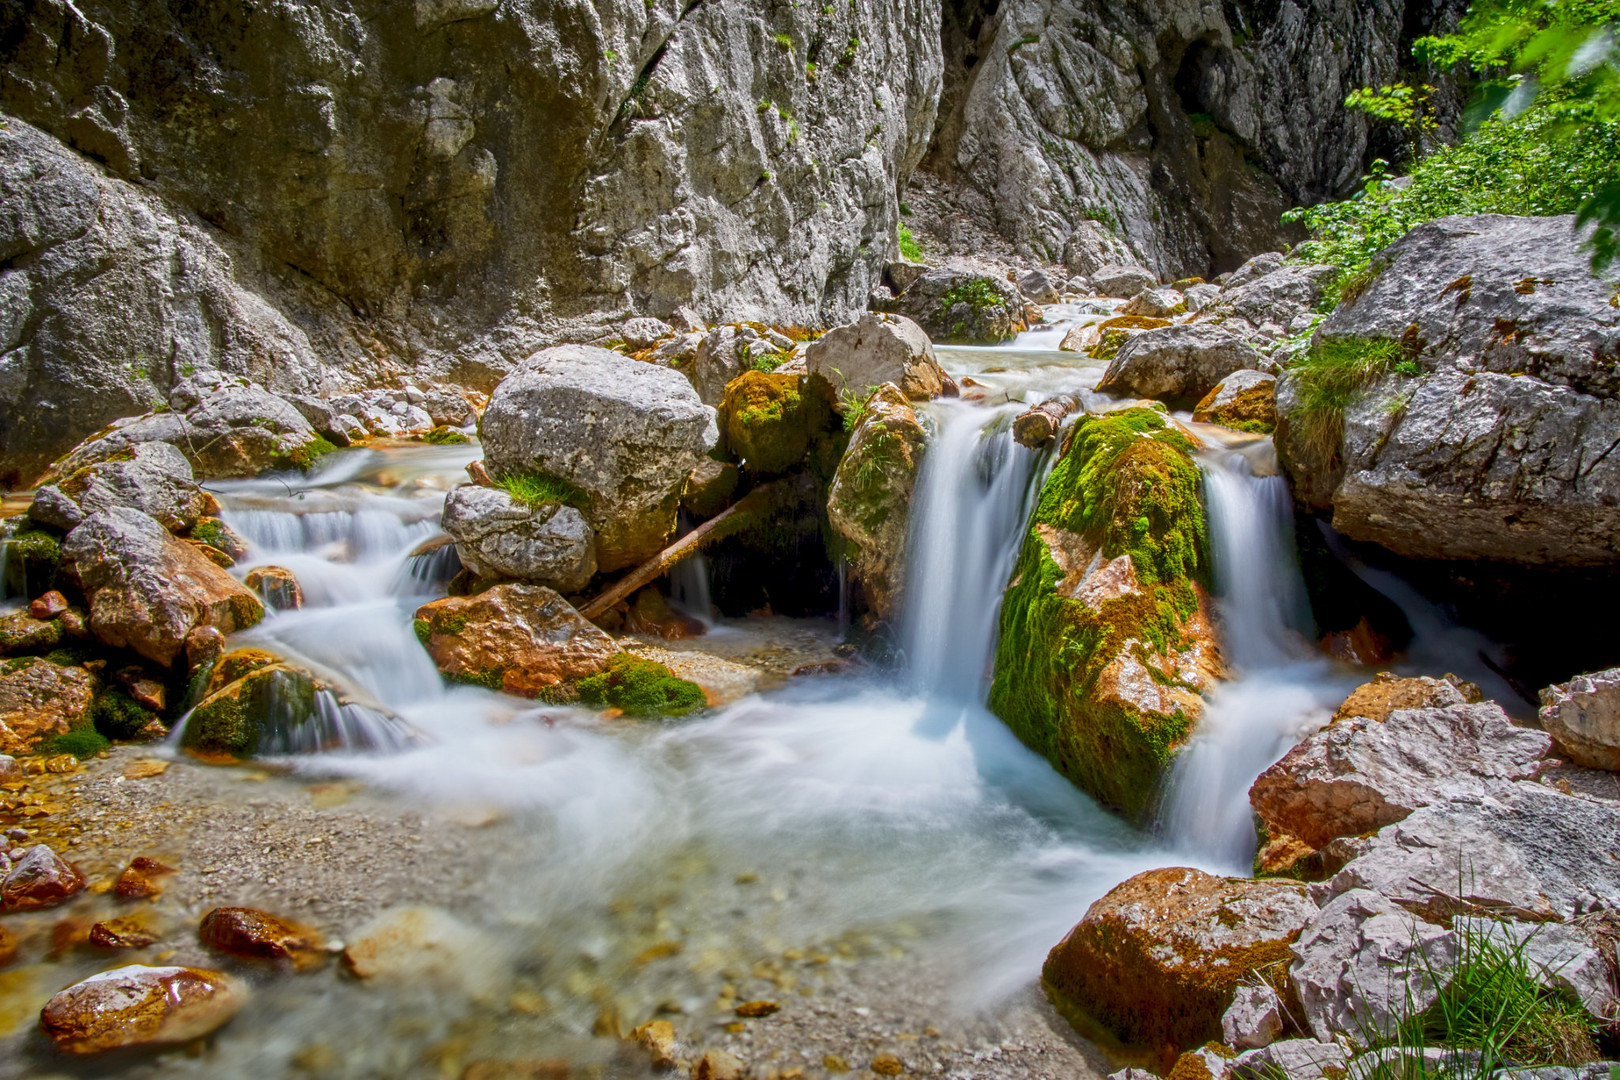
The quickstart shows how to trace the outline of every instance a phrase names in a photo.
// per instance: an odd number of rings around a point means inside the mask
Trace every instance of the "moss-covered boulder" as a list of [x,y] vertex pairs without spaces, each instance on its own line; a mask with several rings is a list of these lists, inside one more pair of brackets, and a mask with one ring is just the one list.
[[924,273],[898,297],[883,306],[889,311],[907,316],[921,326],[933,341],[966,344],[996,344],[1014,337],[1025,329],[1023,298],[1014,284],[995,277],[960,270],[936,269]]
[[75,731],[93,732],[91,714],[95,690],[95,678],[82,667],[58,664],[41,657],[21,657],[0,662],[0,753],[17,754],[29,752],[45,741],[65,736]]
[[1160,774],[1203,713],[1203,695],[1222,672],[1207,589],[1208,555],[1200,476],[1191,441],[1154,410],[1135,408],[1081,419],[1071,429],[1061,458],[1047,479],[1005,598],[989,707],[1024,741],[1100,802],[1135,818],[1148,812]]
[[816,435],[827,427],[832,417],[832,401],[827,382],[802,375],[751,370],[727,384],[721,412],[727,447],[751,474],[774,475],[789,471],[804,460]]
[[880,617],[889,617],[897,607],[902,583],[908,513],[925,442],[925,433],[909,401],[896,385],[886,383],[856,416],[854,434],[836,470],[828,494],[828,514],[833,531],[843,540],[850,573],[865,608]]
[[25,515],[7,523],[8,531],[0,537],[0,545],[4,546],[4,559],[0,561],[0,572],[3,576],[6,595],[34,597],[59,586],[60,578],[62,531],[41,525]]
[[298,731],[318,719],[318,692],[328,689],[311,673],[262,650],[242,649],[225,654],[216,664],[202,699],[185,722],[182,743],[188,749],[250,758],[264,747],[296,745]]
[[1241,431],[1269,435],[1276,429],[1275,395],[1276,377],[1268,373],[1252,370],[1239,370],[1226,377],[1199,402],[1194,410],[1194,421],[1218,424]]

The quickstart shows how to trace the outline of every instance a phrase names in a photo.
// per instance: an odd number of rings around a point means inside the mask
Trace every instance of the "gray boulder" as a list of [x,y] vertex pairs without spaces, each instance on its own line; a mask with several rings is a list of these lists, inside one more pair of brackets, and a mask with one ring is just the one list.
[[682,365],[703,403],[718,407],[723,401],[726,386],[745,371],[752,370],[759,361],[771,358],[784,351],[780,346],[747,325],[731,324],[718,327],[703,337],[697,346],[691,365]]
[[1121,314],[1144,316],[1154,318],[1171,318],[1188,310],[1185,296],[1175,289],[1168,286],[1146,288],[1133,296],[1121,310]]
[[585,520],[597,531],[597,568],[606,571],[636,564],[659,552],[675,529],[677,508],[689,472],[719,439],[715,415],[679,372],[588,346],[560,346],[538,352],[497,386],[480,422],[486,467],[496,480],[519,475],[553,477],[580,490]]
[[939,342],[969,344],[995,344],[1012,338],[1024,328],[1024,299],[1011,283],[993,276],[963,270],[933,269],[923,274],[901,295],[883,306],[883,310],[903,315],[919,324],[931,339]]
[[64,478],[60,483],[39,488],[28,513],[32,519],[67,531],[78,525],[86,516],[115,507],[127,507],[147,513],[173,532],[183,532],[195,525],[199,517],[217,508],[216,500],[193,481],[191,465],[179,450],[168,443],[152,442],[129,446],[128,457],[89,465]]
[[1246,263],[1247,274],[1235,273],[1220,294],[1200,309],[1198,319],[1215,323],[1243,336],[1261,341],[1273,341],[1308,328],[1312,313],[1321,301],[1323,288],[1338,273],[1335,267],[1319,264],[1282,264],[1261,275],[1257,272],[1272,266],[1268,256]]
[[620,331],[621,337],[627,348],[637,352],[649,348],[674,334],[675,330],[670,325],[659,319],[647,317],[639,317],[625,321]]
[[1334,527],[1352,539],[1375,542],[1409,558],[1505,560],[1530,565],[1603,566],[1620,562],[1620,457],[1608,452],[1620,439],[1620,380],[1612,360],[1620,351],[1620,312],[1609,304],[1611,289],[1592,276],[1571,219],[1484,216],[1445,218],[1420,226],[1376,257],[1377,275],[1358,296],[1340,306],[1316,333],[1318,347],[1354,348],[1357,341],[1395,341],[1422,373],[1414,377],[1391,375],[1370,386],[1345,409],[1342,435],[1325,456],[1301,411],[1297,375],[1285,374],[1278,386],[1279,452],[1302,503],[1333,512]]
[[1342,1077],[1349,1063],[1349,1053],[1338,1043],[1299,1038],[1275,1042],[1265,1047],[1239,1054],[1233,1063],[1233,1074],[1240,1080],[1276,1080],[1278,1076],[1293,1080],[1319,1080]]
[[171,411],[154,412],[114,422],[110,429],[81,443],[51,467],[50,478],[63,478],[83,467],[118,456],[141,442],[167,442],[179,450],[190,463],[194,475],[202,479],[252,477],[267,470],[308,467],[324,449],[330,449],[296,408],[254,383],[241,379],[201,376],[181,382],[171,395]]
[[597,569],[593,531],[577,508],[554,503],[534,508],[519,503],[505,490],[464,484],[452,490],[446,498],[440,526],[453,538],[462,564],[479,576],[512,578],[544,585],[563,593],[573,593],[585,588]]
[[1225,1045],[1238,1050],[1256,1049],[1272,1044],[1284,1030],[1283,1005],[1275,989],[1263,982],[1240,984],[1234,993],[1233,1002],[1221,1017],[1222,1039]]
[[1620,772],[1620,668],[1612,668],[1597,673],[1580,675],[1566,683],[1552,686],[1542,690],[1539,718],[1543,727],[1556,742],[1561,752],[1577,764]]
[[1183,293],[1188,313],[1198,313],[1212,304],[1220,297],[1222,289],[1217,285],[1206,283],[1192,286]]
[[1250,790],[1250,801],[1271,835],[1292,834],[1317,849],[1335,838],[1362,834],[1403,819],[1416,809],[1462,796],[1480,797],[1491,782],[1534,777],[1552,742],[1543,732],[1516,727],[1496,702],[1468,704],[1452,689],[1452,702],[1442,707],[1394,710],[1385,718],[1341,717],[1301,742],[1257,778]]
[[1056,304],[1060,298],[1058,289],[1044,271],[1035,268],[1019,278],[1018,286],[1023,295],[1030,301],[1037,304]]
[[1204,322],[1156,328],[1133,336],[1121,346],[1096,388],[1100,392],[1130,397],[1151,398],[1190,405],[1204,398],[1220,381],[1236,370],[1261,368],[1266,359],[1237,336],[1219,327]]
[[837,393],[847,390],[858,395],[886,383],[894,383],[911,400],[925,400],[940,396],[946,379],[928,336],[918,324],[903,316],[866,313],[853,323],[834,328],[808,346],[804,353],[808,371],[826,380]]
[[1108,264],[1089,271],[1089,279],[1093,289],[1099,295],[1122,299],[1133,297],[1157,284],[1157,277],[1150,271],[1141,266],[1122,264]]
[[1286,257],[1282,252],[1272,251],[1257,254],[1243,262],[1237,269],[1231,272],[1221,284],[1222,289],[1237,290],[1279,270],[1283,267]]
[[62,545],[64,569],[78,581],[88,600],[90,627],[97,637],[109,645],[128,648],[166,667],[182,655],[187,635],[197,628],[212,628],[226,634],[252,626],[263,617],[263,606],[258,597],[190,544],[171,535],[154,518],[131,508],[115,507],[92,514],[65,536]]

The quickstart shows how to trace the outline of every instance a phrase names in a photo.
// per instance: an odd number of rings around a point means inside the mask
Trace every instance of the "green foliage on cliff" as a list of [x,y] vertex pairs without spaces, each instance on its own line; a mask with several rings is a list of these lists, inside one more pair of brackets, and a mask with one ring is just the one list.
[[[1154,659],[1184,644],[1185,623],[1199,608],[1196,584],[1207,580],[1207,540],[1199,471],[1191,456],[1192,444],[1156,411],[1139,408],[1078,420],[1042,493],[1004,601],[990,707],[1018,736],[1099,801],[1135,817],[1148,812],[1160,772],[1190,729],[1192,720],[1180,707],[1147,714],[1098,687],[1120,663],[1139,666],[1155,684],[1189,689]],[[1092,606],[1071,596],[1075,569],[1058,563],[1086,562],[1094,551],[1107,561],[1128,553],[1138,586]]]
[[[1542,215],[1574,213],[1589,232],[1594,271],[1603,271],[1620,253],[1620,0],[1475,0],[1455,34],[1418,40],[1413,52],[1430,63],[1468,69],[1480,78],[1481,92],[1466,117],[1472,129],[1457,146],[1443,148],[1417,162],[1404,189],[1390,185],[1379,161],[1358,195],[1344,202],[1291,212],[1284,218],[1305,222],[1313,237],[1296,252],[1303,258],[1338,264],[1346,281],[1366,272],[1373,254],[1419,223],[1450,214],[1491,213]],[[1398,86],[1355,91],[1346,104],[1403,124],[1421,147],[1423,134],[1434,125],[1424,103],[1428,89]]]

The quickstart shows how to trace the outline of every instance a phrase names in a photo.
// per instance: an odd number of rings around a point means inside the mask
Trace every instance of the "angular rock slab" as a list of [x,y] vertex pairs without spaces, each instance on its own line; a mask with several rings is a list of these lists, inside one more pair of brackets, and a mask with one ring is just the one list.
[[1272,835],[1291,834],[1316,849],[1337,837],[1355,836],[1401,820],[1418,808],[1462,795],[1480,795],[1491,780],[1517,780],[1535,776],[1552,743],[1544,733],[1516,727],[1496,703],[1465,704],[1459,701],[1446,707],[1395,710],[1384,721],[1350,717],[1336,720],[1297,745],[1258,778],[1250,789],[1250,802]]
[[128,965],[86,978],[54,995],[41,1011],[41,1027],[60,1050],[74,1054],[89,1054],[120,1048],[177,1044],[207,1035],[229,1021],[248,1000],[245,989],[220,972],[193,968]]
[[1215,877],[1192,868],[1167,868],[1136,875],[1093,904],[1084,918],[1049,955],[1043,968],[1043,983],[1059,1002],[1090,1015],[1127,1043],[1154,1048],[1190,1048],[1221,1035],[1221,1017],[1231,1005],[1241,981],[1290,957],[1290,947],[1317,912],[1303,886],[1292,882]]
[[1620,772],[1620,667],[1599,672],[1580,675],[1566,683],[1552,686],[1542,690],[1539,717],[1543,727],[1555,741],[1560,751],[1579,765]]
[[34,520],[68,531],[91,514],[114,507],[126,507],[147,513],[175,533],[189,530],[204,513],[217,512],[216,500],[195,483],[190,463],[181,452],[167,442],[138,443],[129,448],[129,459],[98,462],[37,491],[28,515]]
[[211,627],[227,634],[256,624],[263,616],[263,606],[258,597],[191,545],[170,535],[155,519],[139,511],[119,507],[92,515],[68,534],[62,545],[64,562],[69,562],[88,598],[91,630],[106,644],[129,648],[167,667],[181,654],[187,634],[199,627]]
[[1155,328],[1132,337],[1117,352],[1096,389],[1100,392],[1124,396],[1192,403],[1203,399],[1225,378],[1237,370],[1261,368],[1266,358],[1237,336],[1216,325],[1201,322]]
[[559,346],[536,353],[497,386],[482,419],[480,429],[489,473],[498,480],[514,475],[541,474],[578,486],[586,498],[584,517],[597,531],[596,554],[600,571],[635,565],[655,555],[674,531],[678,505],[688,473],[719,439],[715,414],[679,372],[588,346]]
[[95,678],[83,667],[58,665],[41,657],[22,657],[0,663],[0,751],[16,754],[29,752],[47,739],[87,725],[95,693]]

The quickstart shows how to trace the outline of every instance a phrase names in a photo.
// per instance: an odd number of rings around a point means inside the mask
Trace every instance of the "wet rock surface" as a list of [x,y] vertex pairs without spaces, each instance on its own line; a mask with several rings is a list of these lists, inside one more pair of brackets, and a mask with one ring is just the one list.
[[0,662],[0,751],[18,754],[34,749],[48,739],[88,727],[96,688],[95,678],[82,667],[60,665],[41,657],[19,657]]
[[851,575],[861,590],[867,606],[882,617],[897,613],[904,574],[907,515],[927,437],[909,400],[892,384],[887,384],[868,403],[835,474],[828,495],[828,515],[833,530],[852,548]]
[[1167,1045],[1186,1050],[1221,1035],[1222,1016],[1231,1006],[1241,980],[1257,977],[1290,955],[1289,949],[1316,912],[1302,884],[1221,878],[1188,868],[1168,868],[1134,876],[1092,905],[1085,917],[1051,953],[1043,969],[1043,982],[1057,1000],[1094,1018],[1126,1043],[1157,1050]]
[[474,485],[460,485],[447,495],[440,524],[455,542],[462,565],[481,577],[520,579],[567,592],[578,591],[597,573],[595,533],[577,508],[559,503],[528,506],[503,489]]
[[1119,349],[1097,387],[1098,391],[1126,397],[1154,398],[1186,405],[1201,400],[1234,371],[1261,368],[1265,358],[1236,335],[1212,324],[1196,323],[1151,329],[1128,340]]
[[1610,669],[1596,673],[1580,675],[1567,683],[1551,686],[1542,691],[1539,718],[1543,727],[1556,742],[1560,753],[1565,754],[1578,764],[1613,771],[1620,771],[1620,669]]
[[621,650],[608,635],[587,621],[553,590],[540,586],[503,583],[471,597],[448,597],[425,605],[416,612],[418,633],[439,667],[448,677],[486,685],[526,698],[600,672]]
[[214,1031],[232,1018],[245,1003],[246,991],[220,972],[190,968],[131,965],[95,975],[60,992],[47,1003],[41,1015],[41,1026],[59,1049],[74,1054],[90,1054],[119,1048],[183,1043]]
[[174,533],[190,530],[204,514],[217,510],[217,502],[194,482],[191,464],[179,450],[167,442],[136,443],[128,448],[128,460],[101,461],[73,472],[58,483],[39,489],[30,508],[31,519],[67,531],[92,514],[114,507],[127,507],[150,515]]

